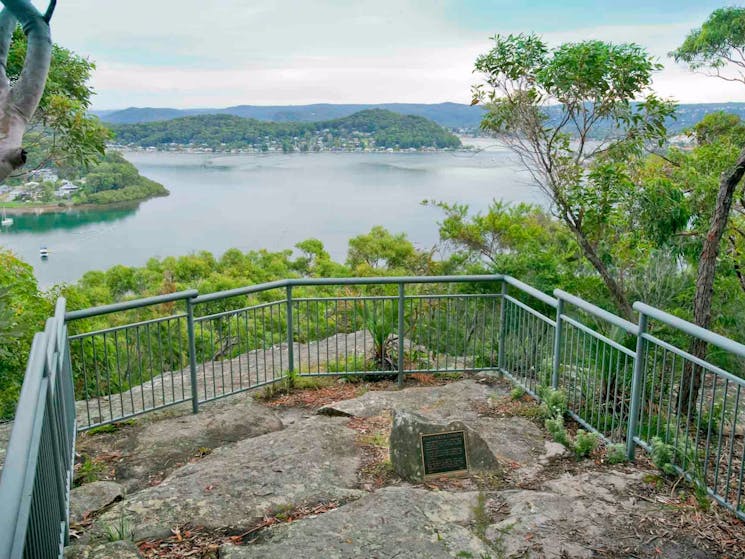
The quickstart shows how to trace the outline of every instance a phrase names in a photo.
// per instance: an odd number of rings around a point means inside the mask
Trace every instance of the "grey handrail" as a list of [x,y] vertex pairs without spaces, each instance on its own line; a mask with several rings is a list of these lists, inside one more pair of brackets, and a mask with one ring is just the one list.
[[675,328],[687,334],[698,338],[720,348],[735,354],[741,357],[745,357],[745,345],[703,328],[692,323],[661,310],[641,302],[637,302],[633,304],[634,310],[653,319]]
[[634,335],[638,335],[639,331],[639,327],[635,324],[582,299],[567,292],[560,289],[555,289],[553,294],[557,297],[588,313],[608,322]]
[[64,317],[66,322],[97,316],[149,306],[187,299],[192,299],[198,296],[198,291],[194,289],[179,292],[144,298],[85,309],[67,312]]
[[197,304],[226,298],[288,287],[309,286],[354,285],[379,285],[383,284],[390,285],[406,284],[479,282],[498,281],[505,279],[503,275],[455,275],[451,276],[399,276],[365,277],[312,278],[304,278],[288,279],[254,285],[198,296],[193,302]]
[[554,308],[556,308],[558,304],[558,300],[543,292],[525,283],[510,276],[502,276],[506,283],[517,288],[538,300]]

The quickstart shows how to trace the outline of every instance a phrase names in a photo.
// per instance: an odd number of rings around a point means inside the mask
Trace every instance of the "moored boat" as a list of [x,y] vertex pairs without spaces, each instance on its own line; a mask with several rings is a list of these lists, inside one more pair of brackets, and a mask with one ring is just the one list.
[[7,217],[5,207],[3,207],[2,215],[2,219],[0,221],[0,226],[4,227],[8,227],[13,225],[14,221],[12,218]]

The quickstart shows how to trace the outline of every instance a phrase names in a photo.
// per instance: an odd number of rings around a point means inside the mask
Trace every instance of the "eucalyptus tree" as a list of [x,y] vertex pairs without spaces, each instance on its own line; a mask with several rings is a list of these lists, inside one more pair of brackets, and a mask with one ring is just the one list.
[[[693,71],[703,71],[722,80],[745,83],[745,8],[729,7],[715,10],[701,27],[690,32],[680,47],[671,54],[676,61],[687,63]],[[729,221],[736,190],[745,174],[745,145],[742,145],[736,158],[719,177],[719,187],[707,234],[704,238],[699,260],[694,301],[694,320],[700,327],[709,328],[712,321],[712,302],[715,276],[723,238]],[[690,380],[682,397],[686,401],[695,401],[700,386],[700,377],[692,368],[689,372]],[[706,343],[697,339],[692,343],[691,352],[700,357],[706,354]]]
[[[745,8],[732,7],[715,10],[699,29],[692,30],[679,48],[671,53],[675,60],[686,63],[693,71],[703,71],[722,80],[745,83]],[[739,153],[719,178],[719,187],[707,234],[703,239],[699,261],[694,302],[694,319],[697,324],[706,328],[710,327],[712,316],[711,310],[715,274],[723,237],[727,228],[737,188],[745,174],[745,145],[741,143]]]
[[[633,238],[633,228],[627,223],[633,188],[628,173],[629,161],[641,158],[646,148],[663,145],[666,139],[665,121],[674,111],[674,104],[657,98],[650,88],[653,73],[662,67],[636,44],[612,44],[595,40],[564,44],[551,50],[539,36],[520,34],[494,37],[494,47],[487,53],[478,57],[474,68],[483,76],[483,82],[474,88],[474,103],[485,103],[487,110],[481,127],[496,133],[519,158],[536,183],[552,202],[552,210],[569,228],[586,258],[602,279],[620,313],[630,320],[634,314],[624,288],[623,254],[613,247],[632,247],[638,244]],[[609,239],[620,239],[610,244]]]
[[[12,172],[25,164],[28,155],[22,146],[23,136],[36,110],[43,93],[51,60],[52,44],[49,24],[56,6],[56,0],[51,0],[44,15],[28,0],[2,0],[4,7],[0,13],[0,180],[7,178]],[[20,23],[27,38],[28,47],[22,72],[15,82],[11,83],[6,71],[12,36],[18,22]]]

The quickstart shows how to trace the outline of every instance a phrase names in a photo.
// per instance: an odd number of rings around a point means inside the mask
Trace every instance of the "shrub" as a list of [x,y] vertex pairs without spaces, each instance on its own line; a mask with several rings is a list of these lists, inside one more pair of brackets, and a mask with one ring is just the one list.
[[574,444],[574,451],[577,458],[580,459],[589,456],[597,447],[599,443],[599,436],[595,433],[588,432],[582,429],[579,429],[576,434]]
[[625,462],[627,458],[626,453],[626,447],[622,444],[617,443],[615,444],[611,444],[606,447],[606,462],[610,464],[616,464]]
[[653,464],[660,470],[669,475],[675,475],[677,472],[673,466],[675,459],[675,450],[674,446],[666,443],[658,437],[654,437],[651,442],[651,456]]
[[567,409],[567,398],[566,393],[562,390],[558,390],[547,387],[539,388],[539,395],[542,402],[542,409],[546,418],[550,418],[558,416],[563,416]]
[[513,388],[510,393],[510,397],[513,401],[521,399],[525,394],[526,393],[524,389],[523,388],[518,386],[518,387]]

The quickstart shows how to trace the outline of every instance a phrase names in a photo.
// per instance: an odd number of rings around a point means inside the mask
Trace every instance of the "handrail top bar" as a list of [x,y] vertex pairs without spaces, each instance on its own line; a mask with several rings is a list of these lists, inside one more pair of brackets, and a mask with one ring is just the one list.
[[197,304],[226,298],[281,288],[303,286],[352,285],[411,284],[473,282],[500,281],[506,277],[495,273],[495,275],[463,275],[441,276],[400,276],[366,277],[316,278],[301,278],[287,279],[202,295],[194,299],[193,303]]
[[510,276],[506,275],[501,277],[506,283],[515,287],[538,300],[555,308],[558,306],[558,300],[551,296],[525,283]]
[[203,303],[226,298],[266,291],[274,289],[302,286],[407,284],[442,283],[456,283],[502,281],[522,291],[532,297],[554,308],[558,305],[557,299],[525,283],[510,276],[499,274],[487,275],[414,276],[352,277],[326,278],[299,278],[279,280],[201,295],[194,289],[168,294],[138,299],[75,311],[66,312],[65,321],[71,321],[180,300],[190,299],[193,304]]
[[147,306],[166,303],[186,299],[195,299],[198,295],[198,291],[193,289],[162,295],[138,299],[75,311],[65,313],[65,321],[69,321],[83,319]]
[[554,294],[557,298],[561,299],[586,312],[610,323],[634,335],[638,335],[639,331],[639,327],[635,324],[603,309],[578,297],[560,289],[555,289]]
[[745,345],[703,328],[692,323],[644,303],[640,302],[633,303],[634,310],[651,318],[657,320],[675,328],[687,334],[695,337],[733,353],[741,357],[745,357]]
[[[34,418],[39,409],[38,403],[41,392],[48,339],[45,333],[39,332],[34,337],[18,403],[17,412],[9,441],[4,465],[0,479],[0,497],[4,505],[0,508],[0,534],[14,534],[21,504],[21,499],[26,478],[28,475],[29,457],[33,443]],[[10,557],[14,542],[12,538],[0,538],[0,557]]]
[[200,295],[193,299],[193,303],[195,304],[237,296],[275,289],[286,287],[290,285],[290,280],[285,279],[276,281],[258,284],[227,290]]

